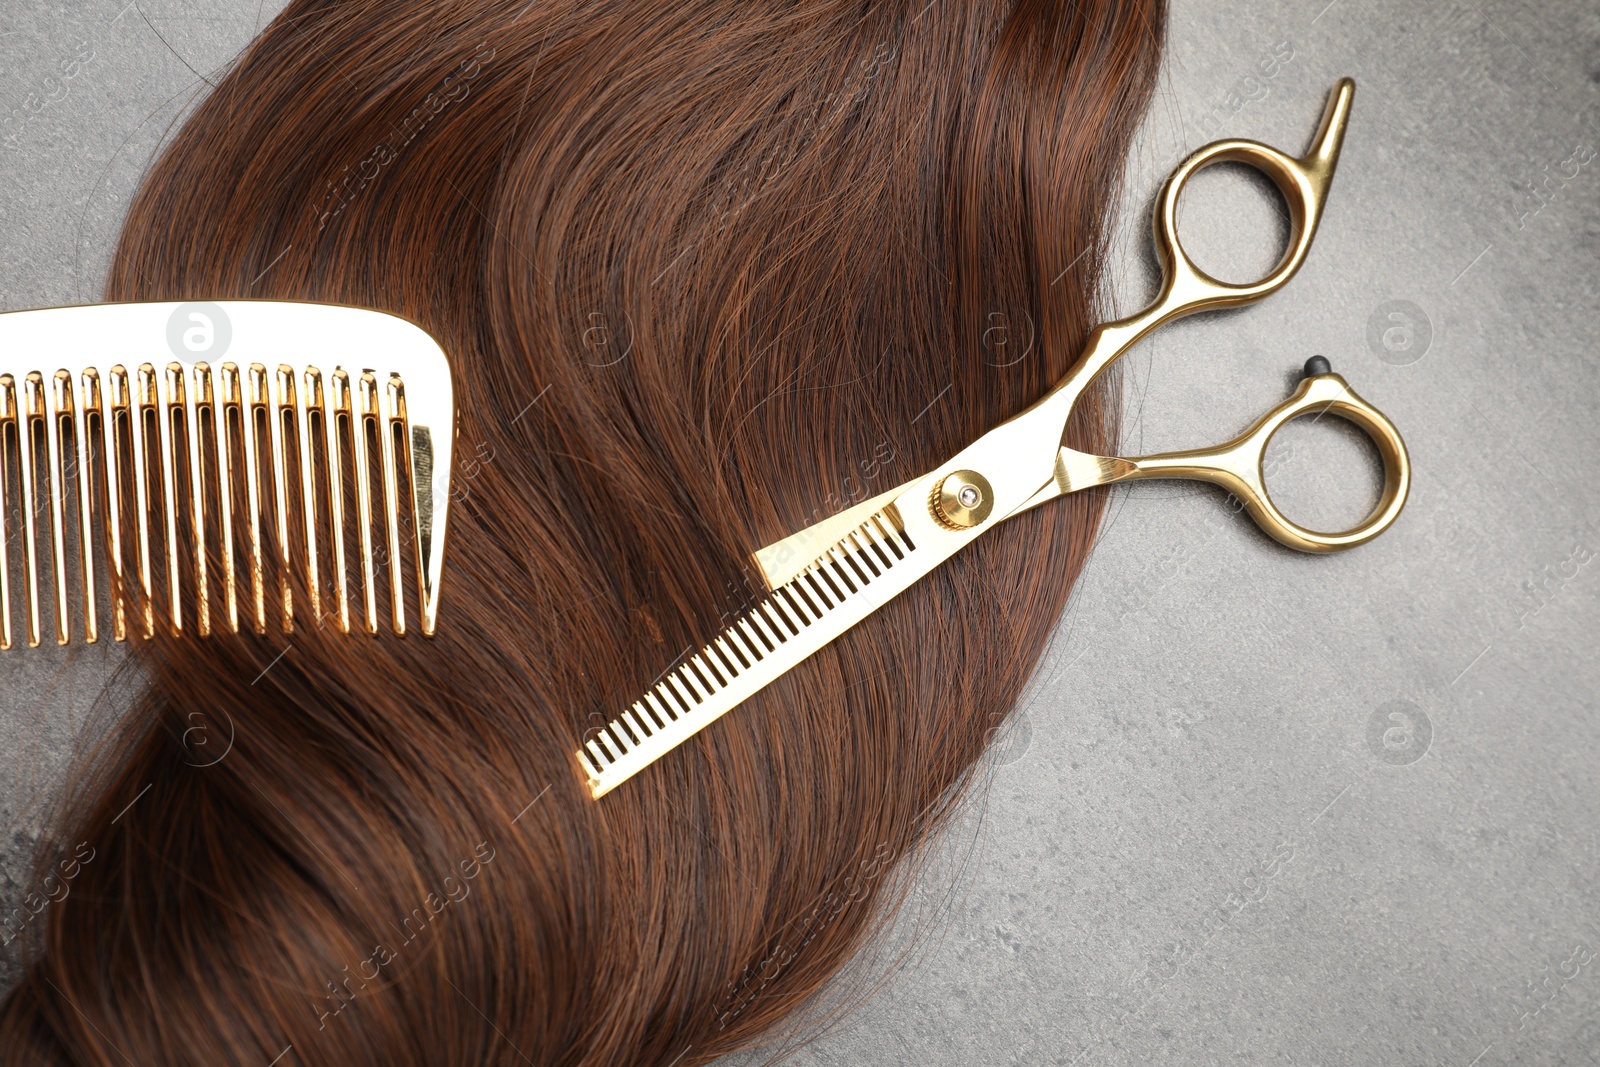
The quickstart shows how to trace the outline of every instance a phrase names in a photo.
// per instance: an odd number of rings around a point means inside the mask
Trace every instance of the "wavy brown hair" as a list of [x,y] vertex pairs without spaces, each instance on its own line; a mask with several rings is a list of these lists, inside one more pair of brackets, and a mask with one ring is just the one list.
[[[1035,399],[1066,370],[1087,333],[1124,154],[1152,90],[1163,32],[1163,0],[915,0],[909,3],[759,0],[294,0],[244,52],[158,157],[129,212],[106,289],[108,299],[297,298],[366,305],[418,321],[450,351],[461,412],[455,497],[438,637],[369,638],[303,625],[291,635],[155,638],[136,648],[149,687],[65,806],[55,839],[93,850],[45,921],[0,1018],[4,1062],[95,1064],[698,1064],[815,1021],[816,995],[891,914],[922,847],[972,784],[987,739],[1018,698],[1088,553],[1105,499],[1084,492],[1005,524],[826,649],[599,803],[589,799],[571,754],[580,738],[761,591],[746,561],[753,548],[920,473]],[[1115,395],[1102,389],[1081,403],[1067,438],[1089,451],[1113,446]],[[231,723],[232,751],[206,767],[184,743],[197,715]]]

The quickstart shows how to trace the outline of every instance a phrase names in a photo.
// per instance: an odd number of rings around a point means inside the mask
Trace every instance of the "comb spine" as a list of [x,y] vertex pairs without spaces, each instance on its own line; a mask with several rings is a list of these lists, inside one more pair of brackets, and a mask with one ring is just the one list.
[[44,420],[49,478],[51,537],[55,600],[56,641],[61,646],[70,643],[71,631],[68,610],[67,569],[65,538],[65,487],[63,475],[63,455],[61,447],[61,423],[74,418],[70,371],[57,371],[52,377],[50,393],[51,404]]
[[[93,644],[98,642],[97,593],[94,565],[94,532],[92,487],[93,483],[88,428],[91,400],[90,374],[85,371],[82,384],[83,405],[75,408],[73,425],[77,464],[79,516],[79,547],[85,644]],[[70,392],[74,387],[69,374],[66,386]]]

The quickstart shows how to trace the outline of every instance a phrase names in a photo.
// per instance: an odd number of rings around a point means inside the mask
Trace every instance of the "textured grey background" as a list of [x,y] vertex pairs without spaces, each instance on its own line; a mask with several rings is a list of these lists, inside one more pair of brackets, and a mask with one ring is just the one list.
[[[1319,352],[1403,429],[1414,461],[1415,488],[1399,524],[1373,544],[1339,557],[1304,557],[1276,547],[1204,487],[1150,484],[1125,491],[1024,708],[997,745],[988,799],[946,844],[907,913],[862,973],[894,977],[865,1008],[797,1056],[800,1064],[1147,1063],[1587,1064],[1600,1062],[1600,725],[1595,718],[1600,627],[1600,438],[1594,406],[1600,391],[1600,11],[1591,0],[1417,4],[1362,0],[1176,0],[1165,86],[1134,156],[1120,231],[1114,305],[1130,311],[1153,291],[1147,205],[1179,154],[1217,136],[1248,136],[1299,151],[1338,75],[1358,80],[1353,120],[1327,216],[1308,263],[1287,290],[1259,306],[1166,327],[1127,359],[1131,449],[1188,448],[1230,436],[1285,394],[1301,361]],[[80,0],[72,5],[0,0],[0,306],[9,309],[93,300],[127,196],[168,124],[279,4],[272,0]],[[94,732],[92,705],[115,661],[104,649],[0,656],[0,786],[8,899],[21,892],[22,856],[75,743]],[[1376,483],[1365,446],[1327,421],[1286,431],[1272,453],[1273,485],[1290,514],[1314,525],[1358,518]],[[1202,262],[1234,275],[1269,264],[1283,225],[1261,183],[1224,171],[1195,186],[1184,231]],[[64,59],[93,52],[72,79],[44,82]]]

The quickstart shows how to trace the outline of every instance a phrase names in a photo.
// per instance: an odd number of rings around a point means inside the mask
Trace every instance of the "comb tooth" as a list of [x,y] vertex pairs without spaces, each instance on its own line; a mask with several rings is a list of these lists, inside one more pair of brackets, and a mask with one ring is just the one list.
[[201,636],[210,636],[209,590],[207,554],[205,491],[205,469],[201,439],[199,412],[211,405],[208,368],[203,362],[190,370],[179,367],[181,397],[188,462],[191,516],[190,526],[194,547],[194,576],[196,591],[196,631]]
[[716,655],[719,663],[722,667],[725,678],[735,678],[744,670],[740,658],[737,657],[723,635],[719,635],[709,646]]
[[663,706],[657,693],[652,689],[644,694],[637,703],[643,709],[648,722],[652,724],[654,730],[660,730],[673,721],[673,717]]
[[806,587],[805,576],[803,572],[781,588],[800,611],[802,618],[808,626],[822,618],[824,613],[811,596]]
[[785,615],[781,601],[774,597],[768,597],[757,605],[757,609],[763,616],[768,626],[777,637],[780,643],[786,642],[792,633],[798,633],[798,627]]
[[257,635],[266,633],[265,581],[261,524],[261,496],[259,480],[260,469],[256,428],[256,410],[265,400],[266,368],[258,362],[249,366],[245,386],[247,393],[241,399],[241,421],[244,429],[243,447],[247,496],[253,627]]
[[694,682],[692,673],[686,664],[680,666],[669,675],[667,679],[683,694],[687,697],[691,709],[696,705],[704,702],[706,696]]
[[6,498],[9,492],[10,471],[12,467],[8,437],[4,431],[7,424],[17,425],[17,401],[13,375],[0,375],[0,650],[10,649],[12,645],[12,625],[10,603],[8,545],[10,535],[8,527],[9,503]]
[[627,726],[634,736],[642,741],[652,733],[650,726],[646,726],[632,707],[617,717],[622,719],[622,725]]
[[686,659],[674,672],[682,686],[686,687],[696,703],[702,703],[711,694],[712,690],[708,688],[706,681],[697,670],[690,659]]
[[780,586],[776,593],[783,601],[792,617],[798,620],[802,628],[809,626],[812,622],[812,616],[808,613],[802,597],[796,595],[795,589],[786,584]]
[[900,560],[904,559],[905,553],[896,542],[894,531],[884,521],[881,515],[875,515],[863,528],[871,531],[880,540],[880,555],[882,555],[882,546],[886,546],[893,556],[885,556],[886,563],[891,567]]
[[366,420],[374,405],[375,379],[371,372],[363,372],[359,378],[359,395],[353,398],[354,406],[351,423],[357,494],[359,542],[362,566],[365,618],[367,633],[374,634],[378,633],[375,579],[371,540],[372,510],[369,460],[366,433]]
[[58,371],[52,377],[52,405],[44,420],[49,468],[49,480],[51,532],[57,644],[64,645],[70,643],[70,627],[68,613],[67,567],[65,541],[65,486],[63,476],[63,456],[61,446],[61,425],[64,420],[75,420],[70,371]]
[[690,658],[689,662],[696,672],[695,678],[708,693],[714,693],[719,689],[724,688],[724,684],[711,664],[704,659],[701,654],[697,653]]
[[145,409],[154,405],[154,367],[147,363],[137,369],[129,405],[134,466],[137,549],[143,605],[144,627],[145,637],[151,637],[154,633],[153,581],[151,576],[148,485],[147,481],[148,469],[145,445]]
[[383,482],[385,510],[385,524],[388,540],[388,564],[393,628],[395,633],[403,635],[406,629],[403,596],[403,575],[400,557],[398,492],[393,420],[396,408],[395,402],[399,378],[391,373],[384,389],[373,398],[382,406],[378,416],[378,430]]
[[710,697],[724,687],[722,682],[701,657],[701,653],[697,652],[686,661],[684,671],[692,677],[705,698]]
[[[614,758],[595,763],[588,780],[592,797],[600,798],[868,616],[876,598],[865,595],[866,586],[892,597],[915,579],[915,573],[889,572],[916,548],[901,529],[897,514],[891,507],[845,535],[806,568],[749,609],[706,646],[689,655],[630,711],[618,715],[609,728],[615,730],[645,728],[644,739]],[[652,731],[646,715],[657,725]]]
[[713,647],[708,645],[699,654],[703,659],[705,664],[713,672],[711,676],[719,688],[725,688],[735,676],[722,662],[722,658]]
[[296,392],[294,409],[297,435],[297,453],[299,458],[308,591],[312,617],[320,623],[321,615],[321,602],[319,586],[319,570],[316,534],[317,518],[313,469],[313,445],[310,431],[309,406],[321,407],[321,373],[314,368],[308,368],[304,376],[304,392]]
[[[391,379],[395,389],[396,416],[404,443],[406,469],[412,493],[413,542],[416,554],[416,573],[422,634],[430,637],[435,631],[443,559],[441,551],[449,483],[449,440],[437,448],[432,424],[413,426],[408,408],[404,382],[396,377]],[[442,464],[435,463],[440,453],[445,457]],[[425,422],[428,407],[424,403]]]
[[104,383],[99,382],[97,373],[90,381],[96,393],[96,405],[99,409],[102,438],[101,464],[106,494],[106,543],[111,571],[113,626],[114,640],[126,641],[125,576],[122,553],[121,494],[121,454],[117,443],[116,430],[118,412],[127,409],[127,381],[125,368],[118,364],[109,370]]
[[769,621],[757,605],[744,616],[745,620],[758,634],[769,649],[774,649],[782,643],[772,630]]
[[670,710],[673,717],[677,718],[691,709],[693,705],[687,696],[681,692],[672,682],[672,678],[669,674],[656,686],[657,702]]
[[422,634],[433,636],[436,619],[436,594],[433,589],[438,575],[432,572],[430,562],[433,545],[435,523],[433,493],[433,454],[431,433],[425,428],[413,428],[410,422],[404,381],[398,374],[392,374],[389,383],[394,418],[403,446],[402,451],[405,472],[411,489],[412,543]]
[[647,738],[654,735],[656,728],[651,721],[648,715],[644,713],[642,704],[636,702],[626,713],[628,720],[640,737]]
[[648,709],[652,711],[657,719],[666,724],[676,721],[680,714],[680,709],[675,701],[668,699],[661,684],[645,695],[644,701]]
[[[78,563],[83,579],[83,644],[94,645],[99,639],[98,607],[94,601],[94,479],[90,464],[90,412],[99,408],[99,379],[93,370],[83,371],[83,405],[79,407],[72,388],[72,374],[66,374],[67,403],[72,409],[72,439],[77,457],[78,491]],[[0,567],[6,564],[0,557]]]
[[601,771],[613,761],[606,755],[595,740],[591,739],[585,746],[585,750],[592,765],[596,771]]
[[636,731],[632,724],[628,715],[624,713],[617,718],[611,725],[611,733],[621,739],[625,751],[640,744],[647,735]]
[[662,720],[645,699],[641,699],[634,706],[635,717],[650,724],[652,734],[665,727],[666,722],[671,720]]
[[852,535],[847,539],[851,546],[840,553],[842,562],[848,569],[846,573],[858,579],[858,585],[863,586],[869,584],[876,575],[875,571],[869,573],[869,569],[858,556],[859,546]]
[[758,657],[762,658],[771,653],[776,642],[773,641],[756,626],[754,620],[751,616],[747,615],[738,620],[737,624],[745,635],[754,635],[752,646]]
[[714,643],[736,673],[741,673],[751,665],[751,658],[745,655],[738,642],[732,639],[731,630],[726,630],[715,639]]
[[849,538],[852,548],[851,558],[855,561],[858,568],[864,569],[868,580],[882,576],[882,572],[877,565],[877,561],[873,558],[870,540],[866,538],[863,531],[850,533]]
[[181,635],[183,627],[180,592],[180,579],[178,555],[178,509],[176,491],[176,471],[178,457],[174,446],[173,420],[181,413],[184,396],[182,363],[171,362],[166,365],[164,375],[154,379],[153,384],[162,395],[158,395],[158,432],[162,476],[169,607],[172,631]]
[[832,566],[834,571],[845,585],[846,594],[853,594],[859,591],[859,586],[866,583],[860,582],[852,575],[850,562],[847,554],[839,552],[837,548],[828,549],[827,558]]
[[29,647],[37,647],[41,642],[39,614],[35,517],[36,473],[33,449],[33,422],[43,409],[42,376],[35,372],[25,376],[23,399],[18,413],[17,436],[20,476],[19,480],[24,534],[24,587],[27,604],[27,636]]
[[825,554],[816,566],[817,573],[823,579],[830,591],[834,593],[836,601],[842,602],[848,598],[852,590],[849,583],[840,574],[836,579],[837,569],[837,562],[831,555]]
[[230,408],[240,407],[241,396],[238,369],[234,363],[225,363],[217,367],[207,367],[205,377],[212,399],[212,421],[216,471],[219,485],[217,522],[223,566],[224,604],[230,632],[237,633],[239,628],[236,564],[233,533],[233,489],[234,459],[228,412]]
[[758,663],[761,657],[750,648],[750,638],[740,631],[736,620],[735,624],[729,626],[723,633],[728,645],[733,649],[738,659],[739,664],[746,669]]
[[350,417],[350,392],[348,376],[344,370],[336,370],[328,377],[326,403],[323,418],[326,442],[332,556],[339,630],[345,633],[350,631],[349,601],[344,546],[344,528],[342,461],[338,427],[341,413]]
[[698,701],[676,677],[674,672],[663,677],[656,690],[663,695],[659,699],[671,708],[676,715],[681,715],[692,709]]
[[787,643],[793,633],[798,633],[800,628],[785,617],[781,600],[770,595],[757,604],[755,611],[761,615],[768,627],[776,637],[779,644]]
[[267,413],[274,485],[275,520],[279,554],[279,588],[281,607],[281,625],[284,633],[292,633],[294,616],[290,572],[292,555],[289,531],[288,492],[283,423],[285,416],[292,417],[295,397],[294,368],[281,363],[276,370],[274,397],[264,397],[268,402]]
[[737,620],[730,629],[743,643],[743,647],[749,654],[751,661],[758,662],[765,658],[767,651],[753,627],[744,618]]
[[621,727],[620,720],[608,724],[602,729],[601,736],[608,747],[612,748],[620,755],[625,755],[632,746],[628,742],[625,731]]
[[635,717],[648,728],[649,732],[653,735],[663,729],[672,719],[665,715],[651,699],[650,693],[646,692],[633,706]]
[[[833,597],[829,595],[830,591],[825,575],[820,569],[817,564],[813,564],[803,571],[801,576],[820,605],[820,611],[825,612],[834,608]],[[833,595],[837,597],[837,591],[833,589]]]
[[65,383],[68,404],[73,407],[73,424],[79,510],[78,523],[80,566],[85,643],[92,644],[98,641],[96,590],[93,560],[93,534],[92,476],[87,425],[90,412],[98,405],[97,389],[89,371],[83,374],[83,404],[81,408],[76,406],[70,373]]
[[872,523],[861,526],[860,532],[870,547],[875,564],[879,569],[880,574],[894,566],[894,560],[886,550],[883,542]]

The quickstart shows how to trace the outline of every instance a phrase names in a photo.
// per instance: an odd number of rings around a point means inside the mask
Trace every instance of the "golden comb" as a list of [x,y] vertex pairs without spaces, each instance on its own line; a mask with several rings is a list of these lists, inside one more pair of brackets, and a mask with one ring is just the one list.
[[[303,575],[311,618],[349,632],[351,610],[345,551],[354,525],[366,632],[379,632],[378,566],[387,571],[391,628],[406,633],[400,529],[409,522],[421,632],[434,633],[442,569],[454,424],[452,381],[445,353],[425,331],[401,318],[370,310],[294,301],[222,301],[106,304],[0,313],[0,650],[14,646],[12,571],[20,570],[24,637],[31,648],[42,643],[39,537],[47,525],[56,642],[72,641],[69,570],[79,586],[83,639],[92,644],[99,636],[96,556],[103,553],[114,637],[125,641],[130,616],[151,637],[160,618],[175,633],[211,634],[215,610],[228,630],[238,632],[242,613],[255,632],[265,633],[271,613],[292,633],[296,615],[291,574]],[[208,548],[221,556],[220,603],[213,603]],[[270,545],[279,580],[270,612],[265,555]],[[319,545],[330,566],[326,614]],[[78,544],[77,561],[68,565],[69,527]],[[152,558],[161,562],[160,607]],[[244,579],[236,571],[237,548],[244,549]],[[354,515],[345,505],[352,475]],[[374,481],[383,496],[375,516]],[[375,525],[384,537],[375,558]]]

